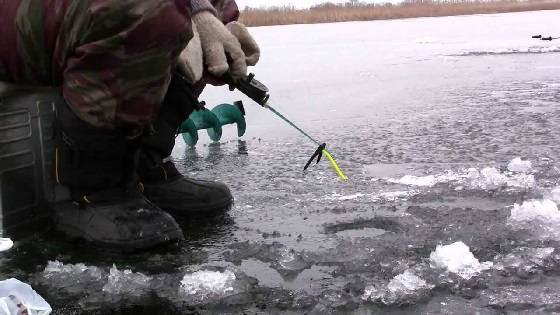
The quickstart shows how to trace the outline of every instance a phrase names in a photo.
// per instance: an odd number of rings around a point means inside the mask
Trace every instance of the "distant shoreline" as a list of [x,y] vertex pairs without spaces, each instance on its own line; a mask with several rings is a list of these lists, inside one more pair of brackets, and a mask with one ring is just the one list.
[[362,4],[355,5],[345,4],[336,5],[331,3],[315,6],[309,9],[296,9],[292,7],[285,7],[262,9],[245,8],[241,14],[240,21],[248,26],[259,26],[326,23],[352,21],[386,20],[391,19],[449,16],[475,14],[487,14],[560,9],[560,0],[540,0],[518,1],[513,0],[485,1],[475,1],[455,0],[438,2],[427,0],[409,0],[401,4],[397,5],[386,4],[382,5]]

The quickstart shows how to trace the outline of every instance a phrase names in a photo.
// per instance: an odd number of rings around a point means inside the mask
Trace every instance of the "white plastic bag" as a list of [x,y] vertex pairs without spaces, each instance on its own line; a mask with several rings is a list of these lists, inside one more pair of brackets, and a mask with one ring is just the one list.
[[11,239],[7,238],[0,238],[0,252],[6,251],[12,248],[13,246],[13,242]]
[[0,281],[0,315],[18,315],[22,314],[35,315],[47,315],[51,313],[52,309],[48,303],[28,285],[16,279],[12,278],[11,279]]

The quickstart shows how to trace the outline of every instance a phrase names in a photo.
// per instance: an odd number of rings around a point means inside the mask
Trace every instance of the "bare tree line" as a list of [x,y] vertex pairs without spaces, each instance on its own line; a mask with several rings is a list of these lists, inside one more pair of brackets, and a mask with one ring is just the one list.
[[378,4],[364,3],[357,0],[352,0],[342,4],[326,3],[313,6],[308,9],[297,9],[293,6],[275,7],[264,9],[245,8],[241,15],[241,21],[250,26],[278,25],[289,24],[302,24],[387,19],[474,14],[512,12],[542,10],[553,10],[560,9],[560,0],[500,0],[496,1],[490,0],[408,0],[396,5],[388,3],[384,4]]

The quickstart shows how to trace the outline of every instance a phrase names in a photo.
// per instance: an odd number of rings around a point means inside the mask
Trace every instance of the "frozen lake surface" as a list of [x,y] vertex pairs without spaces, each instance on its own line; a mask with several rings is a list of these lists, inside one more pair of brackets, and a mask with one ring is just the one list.
[[[245,99],[248,134],[238,142],[234,128],[227,126],[221,143],[210,144],[205,134],[194,150],[179,142],[173,155],[184,174],[223,181],[230,186],[237,201],[228,216],[182,222],[187,240],[175,248],[130,255],[108,254],[43,235],[16,244],[10,252],[0,254],[0,275],[28,282],[53,306],[56,314],[103,313],[139,314],[220,313],[401,314],[484,314],[560,312],[560,62],[560,41],[544,42],[529,38],[533,35],[560,35],[559,11],[536,12],[256,28],[252,30],[262,47],[262,61],[254,72],[271,90],[271,104],[325,143],[351,180],[342,183],[325,160],[303,174],[302,167],[316,148],[266,110]],[[243,97],[224,88],[211,88],[202,96],[209,104],[230,103]]]

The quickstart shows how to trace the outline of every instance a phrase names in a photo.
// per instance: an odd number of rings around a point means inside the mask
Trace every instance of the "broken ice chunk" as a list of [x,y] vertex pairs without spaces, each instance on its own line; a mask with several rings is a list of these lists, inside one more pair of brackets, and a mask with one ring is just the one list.
[[521,230],[526,229],[531,231],[540,238],[545,239],[555,239],[560,238],[560,212],[557,205],[554,201],[547,199],[541,200],[533,200],[525,201],[522,205],[515,204],[508,219],[509,225],[515,230]]
[[509,162],[508,167],[507,167],[509,171],[514,172],[527,173],[532,167],[532,163],[529,161],[524,161],[519,157],[518,157]]
[[196,300],[202,301],[211,298],[221,297],[233,292],[235,288],[233,288],[236,277],[232,271],[226,270],[224,272],[203,270],[202,271],[198,271],[191,274],[186,274],[182,280],[179,290],[182,294],[190,296]]
[[556,202],[556,203],[560,203],[560,185],[552,190],[551,195],[552,200]]
[[515,203],[511,212],[510,221],[515,221],[519,222],[528,221],[532,221],[536,220],[545,222],[548,221],[560,221],[560,212],[556,203],[551,200],[543,199],[545,200],[534,200],[526,201],[521,205]]
[[468,280],[482,271],[492,267],[492,262],[488,262],[480,263],[471,252],[468,246],[461,242],[457,242],[452,244],[444,246],[438,245],[435,251],[430,254],[430,260],[432,267],[446,269],[450,272],[458,275],[462,278]]
[[152,278],[141,273],[135,273],[130,270],[119,271],[114,264],[110,271],[107,283],[104,286],[102,290],[105,292],[113,294],[125,294],[140,295],[149,289],[150,281],[151,283]]
[[391,179],[388,181],[395,183],[412,186],[431,187],[437,184],[438,182],[435,176],[431,175],[421,177],[410,175],[406,175],[399,179]]
[[429,293],[429,292],[434,286],[429,284],[424,280],[409,270],[406,270],[405,272],[394,277],[389,283],[385,289],[376,287],[373,285],[366,287],[362,296],[361,295],[362,300],[376,302],[380,302],[387,305],[394,304],[405,304],[414,303],[421,298]]
[[394,277],[390,282],[387,287],[389,291],[394,292],[399,292],[408,293],[413,292],[419,289],[427,287],[428,285],[424,280],[413,273],[409,270],[406,270],[405,272]]

